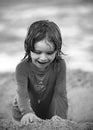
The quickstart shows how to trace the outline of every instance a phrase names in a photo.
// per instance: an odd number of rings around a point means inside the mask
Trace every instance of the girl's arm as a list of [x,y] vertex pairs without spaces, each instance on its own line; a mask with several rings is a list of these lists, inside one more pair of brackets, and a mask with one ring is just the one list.
[[21,64],[19,64],[16,68],[16,79],[18,88],[17,89],[17,100],[19,108],[22,113],[22,115],[27,114],[25,113],[33,112],[33,111],[30,104],[29,99],[27,87],[28,81],[27,71],[26,67]]
[[57,115],[61,117],[62,118],[66,119],[67,117],[68,103],[67,98],[66,83],[66,65],[64,60],[60,60],[60,63],[58,67],[57,77],[55,89],[53,100],[52,104],[53,102],[54,105],[54,110],[55,108],[54,112],[54,115]]

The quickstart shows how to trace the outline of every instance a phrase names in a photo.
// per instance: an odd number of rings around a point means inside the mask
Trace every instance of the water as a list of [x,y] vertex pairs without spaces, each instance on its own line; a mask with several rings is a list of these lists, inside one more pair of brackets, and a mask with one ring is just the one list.
[[62,33],[63,43],[63,51],[68,55],[64,57],[66,58],[67,68],[74,69],[81,69],[87,71],[93,71],[93,20],[93,9],[92,4],[80,4],[82,3],[75,4],[71,4],[63,5],[62,3],[58,5],[57,3],[52,4],[46,3],[48,4],[43,3],[42,5],[28,3],[19,5],[19,4],[14,5],[13,2],[11,6],[3,6],[5,7],[0,9],[0,44],[0,72],[10,72],[15,71],[15,68],[19,61],[24,57],[24,53],[23,44],[26,34],[27,30],[27,28],[33,21],[43,19],[49,19],[57,23],[60,28]]

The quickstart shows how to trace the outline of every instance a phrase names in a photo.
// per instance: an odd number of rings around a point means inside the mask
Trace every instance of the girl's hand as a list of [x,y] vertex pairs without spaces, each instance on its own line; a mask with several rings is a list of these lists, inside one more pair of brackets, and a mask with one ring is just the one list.
[[53,123],[54,122],[61,121],[62,119],[62,118],[56,115],[55,114],[52,118]]
[[41,119],[37,117],[34,113],[28,113],[24,115],[21,120],[21,125],[27,125],[31,123],[36,120],[39,120],[40,122]]

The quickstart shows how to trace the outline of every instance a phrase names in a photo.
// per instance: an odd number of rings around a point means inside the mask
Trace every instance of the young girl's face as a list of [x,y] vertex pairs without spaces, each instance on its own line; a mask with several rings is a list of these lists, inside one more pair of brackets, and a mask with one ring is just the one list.
[[34,52],[31,51],[31,55],[32,63],[37,67],[42,70],[43,70],[55,59],[56,53],[55,49],[54,44],[49,42],[45,39],[43,40],[42,40],[36,43],[35,44],[34,48]]

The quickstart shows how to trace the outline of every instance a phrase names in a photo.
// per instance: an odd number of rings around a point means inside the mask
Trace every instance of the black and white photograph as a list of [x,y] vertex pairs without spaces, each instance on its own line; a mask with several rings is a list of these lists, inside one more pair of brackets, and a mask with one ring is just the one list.
[[91,0],[0,0],[0,130],[66,130],[93,130],[93,1]]

